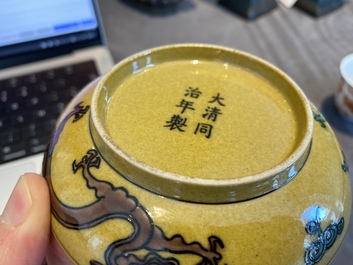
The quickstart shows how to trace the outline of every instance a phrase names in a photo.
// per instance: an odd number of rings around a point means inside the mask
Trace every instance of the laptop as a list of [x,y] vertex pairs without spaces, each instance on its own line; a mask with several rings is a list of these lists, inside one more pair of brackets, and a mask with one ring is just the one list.
[[57,118],[70,100],[81,89],[92,80],[106,72],[113,66],[114,62],[105,42],[103,29],[96,0],[52,0],[48,1],[36,0],[13,0],[2,2],[0,10],[0,214],[1,214],[12,191],[20,176],[26,172],[32,172],[41,173],[43,154]]

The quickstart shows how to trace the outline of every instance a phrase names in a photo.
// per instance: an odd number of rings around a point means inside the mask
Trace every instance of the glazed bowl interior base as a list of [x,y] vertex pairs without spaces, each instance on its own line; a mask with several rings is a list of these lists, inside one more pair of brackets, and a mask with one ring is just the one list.
[[93,137],[98,148],[105,148],[105,159],[118,171],[136,184],[163,195],[183,200],[214,203],[244,200],[265,194],[287,183],[298,171],[307,157],[312,133],[313,120],[309,103],[295,83],[277,69],[263,61],[244,53],[221,49],[217,47],[198,47],[185,45],[171,48],[158,48],[147,53],[139,54],[132,59],[123,61],[100,81],[93,97],[92,108],[92,124]]

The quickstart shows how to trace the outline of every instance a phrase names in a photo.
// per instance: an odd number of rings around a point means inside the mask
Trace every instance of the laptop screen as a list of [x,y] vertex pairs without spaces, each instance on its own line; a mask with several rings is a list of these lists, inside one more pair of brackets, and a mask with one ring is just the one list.
[[97,14],[93,0],[52,0],[48,1],[38,0],[6,0],[2,2],[0,10],[0,69],[9,66],[19,63],[24,63],[24,59],[31,61],[45,57],[49,57],[56,53],[62,53],[69,52],[78,48],[100,43],[100,39]]

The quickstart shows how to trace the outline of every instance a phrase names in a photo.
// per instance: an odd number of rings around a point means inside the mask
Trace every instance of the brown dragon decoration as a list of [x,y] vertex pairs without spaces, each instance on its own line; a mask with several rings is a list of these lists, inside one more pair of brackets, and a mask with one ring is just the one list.
[[[72,165],[73,172],[76,173],[81,170],[82,176],[86,181],[87,188],[94,190],[96,199],[93,203],[80,207],[73,207],[62,202],[56,195],[51,182],[51,161],[54,148],[66,123],[74,116],[73,122],[80,120],[89,110],[88,106],[84,107],[81,102],[75,106],[73,110],[65,116],[54,132],[51,141],[48,146],[47,155],[44,164],[44,174],[48,182],[51,193],[52,212],[56,219],[66,228],[79,230],[86,229],[96,226],[110,219],[123,219],[130,223],[133,228],[133,233],[126,238],[118,239],[110,244],[105,251],[104,256],[105,264],[112,265],[177,265],[181,263],[175,257],[163,257],[158,253],[163,252],[175,254],[190,254],[200,256],[200,261],[197,265],[218,265],[223,256],[216,250],[219,248],[223,249],[224,245],[221,239],[212,235],[208,237],[208,247],[204,247],[198,242],[187,243],[184,239],[182,235],[178,234],[168,238],[160,227],[156,226],[148,212],[139,202],[136,197],[130,195],[128,191],[123,187],[115,187],[109,182],[97,179],[90,170],[92,168],[99,168],[101,160],[96,149],[91,149],[83,156],[81,161],[74,161]],[[147,254],[143,257],[135,255],[134,252],[142,249],[146,250]],[[103,265],[99,261],[91,260],[90,265]]]

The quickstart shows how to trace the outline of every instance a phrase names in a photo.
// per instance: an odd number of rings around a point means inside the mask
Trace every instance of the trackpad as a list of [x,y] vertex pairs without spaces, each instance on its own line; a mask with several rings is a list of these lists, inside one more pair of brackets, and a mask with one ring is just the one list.
[[27,161],[29,162],[15,163],[12,165],[6,165],[6,167],[1,167],[0,170],[0,214],[2,213],[5,206],[20,176],[27,172],[31,172],[40,173],[41,169],[38,164],[34,161]]

